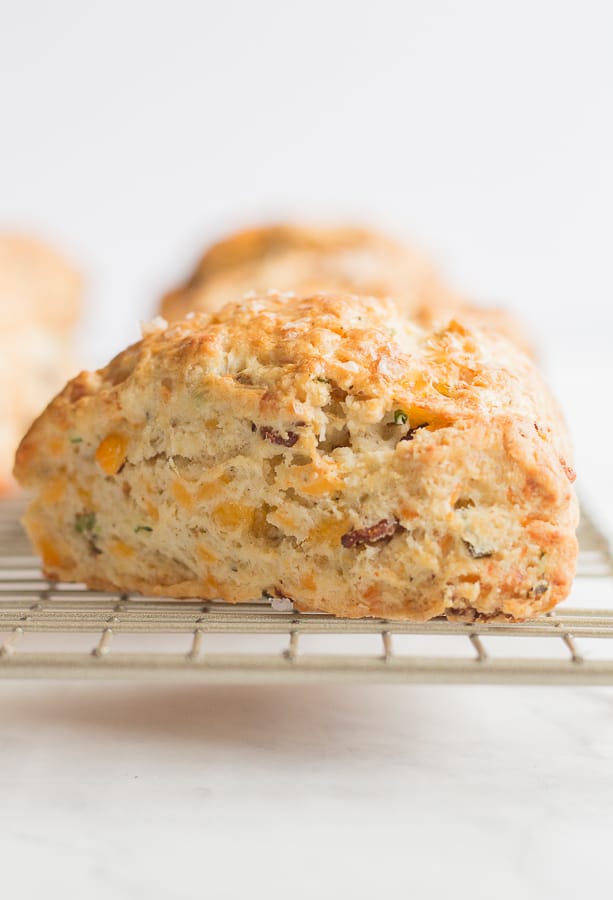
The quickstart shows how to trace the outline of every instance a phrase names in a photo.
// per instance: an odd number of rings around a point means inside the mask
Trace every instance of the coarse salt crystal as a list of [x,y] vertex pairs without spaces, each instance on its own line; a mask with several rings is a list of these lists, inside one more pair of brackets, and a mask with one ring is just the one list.
[[293,602],[290,598],[286,597],[272,597],[271,602],[271,606],[274,611],[281,612],[289,612],[293,611],[294,607]]
[[140,330],[143,338],[164,331],[168,328],[168,322],[162,316],[156,316],[154,319],[148,322],[140,321]]

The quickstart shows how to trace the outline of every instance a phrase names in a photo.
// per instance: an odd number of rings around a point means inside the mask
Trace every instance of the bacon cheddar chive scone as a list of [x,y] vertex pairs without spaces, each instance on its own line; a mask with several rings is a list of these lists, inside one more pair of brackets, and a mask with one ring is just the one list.
[[264,594],[291,598],[300,610],[319,610],[341,615],[423,620],[444,614],[464,619],[525,618],[549,609],[567,595],[575,571],[577,510],[566,435],[551,398],[530,360],[503,337],[469,330],[455,321],[435,332],[408,322],[390,302],[340,294],[303,298],[273,293],[230,304],[214,315],[195,315],[168,328],[162,319],[150,325],[142,341],[128,348],[103,369],[74,378],[34,424],[18,450],[15,475],[34,495],[24,522],[50,578],[85,582],[93,588],[143,591],[148,594],[244,601]]
[[306,295],[320,291],[347,292],[379,297],[393,295],[405,312],[417,317],[425,309],[447,309],[459,301],[443,283],[430,263],[420,254],[387,236],[366,228],[348,227],[304,226],[281,224],[252,228],[237,232],[214,244],[205,252],[188,281],[162,298],[161,313],[169,322],[181,319],[190,311],[215,312],[228,301],[237,300],[250,291],[263,292],[271,288],[281,291],[293,291]]
[[171,322],[182,319],[189,311],[214,312],[227,302],[240,299],[248,291],[264,292],[270,288],[306,295],[320,291],[357,293],[377,297],[391,297],[402,312],[428,328],[455,315],[470,324],[504,333],[526,351],[533,352],[530,340],[519,322],[509,313],[500,309],[479,307],[465,301],[444,282],[427,259],[406,245],[374,230],[358,227],[322,227],[282,224],[249,229],[235,233],[213,245],[205,252],[188,281],[162,298],[161,315]]
[[74,369],[72,364],[72,330],[77,318],[81,291],[81,279],[77,272],[55,251],[41,242],[28,237],[0,234],[0,405],[0,495],[12,487],[11,471],[15,452],[21,436]]

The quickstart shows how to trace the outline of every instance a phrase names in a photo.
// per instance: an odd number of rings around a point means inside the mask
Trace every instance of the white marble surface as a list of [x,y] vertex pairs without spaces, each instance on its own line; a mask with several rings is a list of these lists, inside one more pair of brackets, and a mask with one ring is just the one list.
[[[97,898],[244,898],[381,897],[559,898],[605,896],[613,818],[613,688],[394,687],[220,687],[0,682],[0,875],[12,898],[63,895]],[[604,386],[611,383],[612,368],[605,356],[574,356],[573,366],[561,347],[549,362],[554,381],[564,393],[568,415],[575,429],[583,486],[605,518],[611,496],[607,446],[612,430],[603,409]]]
[[71,887],[70,896],[127,898],[364,897],[383,896],[506,898],[600,896],[597,881],[608,873],[613,795],[613,691],[607,689],[391,688],[238,688],[1,684],[2,883],[11,885],[11,896],[60,895],[60,886]]

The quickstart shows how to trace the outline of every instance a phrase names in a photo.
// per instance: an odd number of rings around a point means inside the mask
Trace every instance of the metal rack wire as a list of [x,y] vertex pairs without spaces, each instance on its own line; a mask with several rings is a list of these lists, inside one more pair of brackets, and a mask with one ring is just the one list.
[[437,620],[422,624],[374,619],[348,620],[324,615],[275,610],[265,601],[230,606],[221,602],[181,601],[91,591],[78,585],[52,583],[43,578],[19,524],[20,501],[0,502],[0,678],[127,679],[246,683],[281,683],[327,681],[464,683],[613,684],[613,556],[607,540],[584,512],[580,535],[579,573],[571,598],[553,613],[524,624],[463,624]]

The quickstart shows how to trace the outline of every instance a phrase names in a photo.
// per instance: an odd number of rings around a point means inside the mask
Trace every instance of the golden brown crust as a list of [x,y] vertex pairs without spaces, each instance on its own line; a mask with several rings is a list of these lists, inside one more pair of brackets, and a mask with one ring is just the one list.
[[84,581],[93,586],[175,596],[217,596],[234,603],[266,592],[291,597],[301,610],[324,610],[338,615],[425,619],[435,616],[525,618],[550,608],[568,594],[575,566],[577,507],[566,462],[570,457],[566,433],[549,394],[529,359],[503,338],[453,323],[440,330],[427,330],[407,321],[389,301],[338,294],[302,298],[273,294],[229,305],[215,315],[196,315],[167,329],[161,324],[97,373],[84,373],[69,383],[25,437],[17,454],[16,477],[36,495],[24,521],[51,577]]

